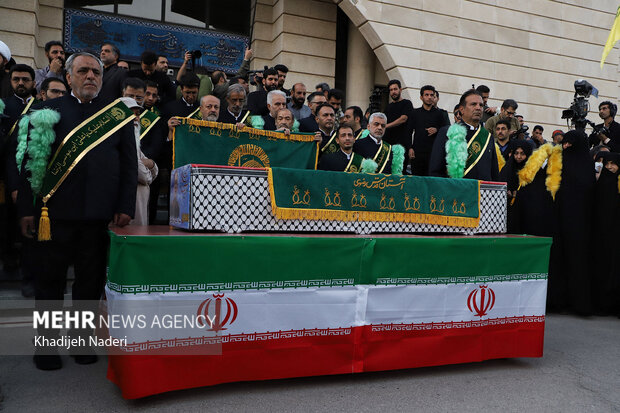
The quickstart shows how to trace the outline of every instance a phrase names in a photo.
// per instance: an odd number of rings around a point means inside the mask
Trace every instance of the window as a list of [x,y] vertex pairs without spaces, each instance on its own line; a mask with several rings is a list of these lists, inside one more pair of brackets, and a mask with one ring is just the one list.
[[162,12],[161,1],[145,0],[134,0],[124,4],[118,3],[118,14],[128,16],[133,16],[148,19],[160,21],[162,20]]
[[207,0],[203,1],[177,0],[65,0],[65,8],[79,8],[105,12],[140,19],[147,19],[167,23],[178,24],[244,35],[249,35],[251,23],[251,0],[231,0],[221,1]]

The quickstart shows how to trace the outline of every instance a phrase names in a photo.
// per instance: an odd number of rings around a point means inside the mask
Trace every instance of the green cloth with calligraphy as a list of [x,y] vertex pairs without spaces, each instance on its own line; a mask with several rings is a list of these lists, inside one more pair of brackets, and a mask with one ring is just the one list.
[[479,180],[394,175],[334,172],[330,171],[313,171],[283,168],[270,168],[269,173],[270,196],[274,215],[279,219],[326,219],[340,221],[388,221],[431,224],[472,228],[478,226],[480,214],[480,197]]
[[173,163],[175,168],[190,164],[203,164],[261,168],[275,167],[282,167],[308,169],[316,169],[318,145],[314,138],[314,134],[291,133],[288,137],[281,132],[259,130],[247,127],[242,130],[237,129],[235,125],[231,124],[180,118],[182,123],[175,128],[174,137],[174,148]]
[[55,153],[47,168],[40,192],[45,203],[49,199],[76,165],[83,157],[89,151],[126,124],[134,119],[134,113],[121,100],[116,100],[78,126],[65,137],[62,144]]

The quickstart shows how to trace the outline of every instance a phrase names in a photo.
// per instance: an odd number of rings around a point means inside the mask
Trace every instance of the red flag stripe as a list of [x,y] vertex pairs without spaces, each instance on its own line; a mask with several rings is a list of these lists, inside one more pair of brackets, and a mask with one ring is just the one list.
[[320,335],[268,340],[227,342],[222,344],[223,355],[214,356],[109,356],[108,378],[119,386],[124,398],[133,399],[169,391],[232,382],[365,372],[473,362],[499,358],[528,357],[541,357],[543,353],[544,321],[525,321],[516,323],[500,323],[467,328],[429,329],[407,329],[406,324],[397,329],[392,326],[366,326],[353,328],[350,335]]

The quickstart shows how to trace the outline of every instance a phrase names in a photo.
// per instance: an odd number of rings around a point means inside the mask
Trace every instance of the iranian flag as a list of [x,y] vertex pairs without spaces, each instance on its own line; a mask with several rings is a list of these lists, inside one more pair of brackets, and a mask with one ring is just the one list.
[[[178,236],[144,236],[127,234],[112,234],[109,277],[106,292],[109,315],[145,315],[144,326],[126,326],[111,331],[111,336],[127,339],[123,355],[110,355],[108,377],[120,387],[125,398],[137,398],[172,390],[231,382],[397,369],[470,362],[498,358],[542,356],[547,276],[550,239],[531,237],[490,237],[230,236],[208,235]],[[214,346],[211,353],[191,352],[205,343]]]

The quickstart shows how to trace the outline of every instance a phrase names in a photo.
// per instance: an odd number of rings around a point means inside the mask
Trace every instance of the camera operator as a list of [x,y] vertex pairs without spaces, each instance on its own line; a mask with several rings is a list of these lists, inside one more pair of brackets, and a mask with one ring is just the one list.
[[44,68],[35,70],[35,81],[37,92],[40,92],[41,83],[47,78],[52,77],[58,78],[64,81],[65,73],[64,67],[65,63],[65,52],[64,47],[60,41],[53,40],[46,43],[45,46],[45,54],[50,64]]
[[176,80],[176,84],[180,87],[181,81],[188,72],[192,72],[199,77],[201,81],[197,99],[201,99],[204,95],[212,94],[219,98],[221,102],[225,104],[225,100],[230,84],[245,82],[250,71],[250,61],[253,56],[253,50],[246,48],[244,54],[244,58],[240,67],[234,78],[228,79],[225,72],[218,70],[214,71],[210,76],[206,74],[206,69],[202,67],[197,67],[196,60],[201,58],[202,54],[200,50],[186,51],[184,55],[184,61],[177,73]]
[[483,112],[483,116],[481,120],[484,123],[493,116],[496,115],[497,109],[496,107],[489,107],[487,103],[490,95],[490,88],[485,85],[479,85],[475,90],[482,96],[484,105]]
[[590,136],[589,141],[591,147],[600,144],[604,144],[610,147],[612,152],[620,152],[620,124],[614,120],[617,110],[617,106],[613,103],[609,101],[604,101],[599,104],[599,116],[605,122],[596,126],[593,132]]
[[525,124],[523,115],[517,114],[516,113],[515,117],[518,121],[520,125],[520,129],[518,133],[517,139],[521,139],[526,140],[531,139],[531,137],[528,131],[529,127]]

